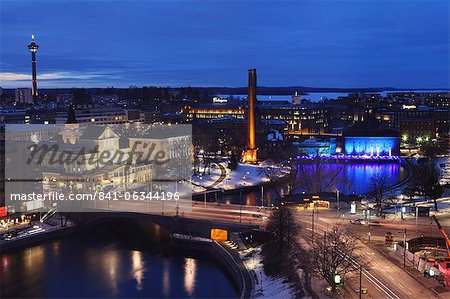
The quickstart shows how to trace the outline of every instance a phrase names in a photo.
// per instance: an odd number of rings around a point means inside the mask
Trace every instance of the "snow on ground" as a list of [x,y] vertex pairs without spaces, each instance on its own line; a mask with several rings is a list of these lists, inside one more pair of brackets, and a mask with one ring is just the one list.
[[[397,205],[392,206],[383,210],[387,214],[385,215],[386,219],[394,219],[397,217],[401,217],[401,207],[405,205],[405,209],[404,218],[406,219],[411,218],[415,218],[415,209],[413,205],[413,202],[405,201],[401,205],[400,200]],[[439,215],[450,214],[450,197],[446,196],[438,199],[438,212],[434,212],[434,214]],[[434,211],[434,201],[421,196],[415,198],[415,202],[416,206],[423,207],[431,207],[430,211]],[[371,203],[370,206],[373,206],[373,203]],[[376,215],[371,215],[374,217]]]
[[[254,283],[253,295],[252,298],[295,298],[295,290],[293,286],[288,283],[283,283],[284,277],[277,278],[273,278],[266,275],[263,268],[261,252],[261,247],[257,248],[253,248],[245,250],[240,253],[245,265],[249,271]],[[262,280],[262,291],[261,288],[261,278]]]
[[437,168],[439,169],[441,177],[440,183],[444,185],[445,184],[449,184],[450,182],[450,157],[444,156],[440,157],[439,156],[436,160],[437,164]]
[[[220,163],[222,167],[221,167],[216,164],[211,169],[211,173],[209,176],[208,174],[201,176],[194,175],[192,178],[193,188],[193,193],[199,193],[204,192],[206,188],[216,183],[213,187],[217,189],[229,190],[241,188],[241,187],[254,186],[264,183],[269,182],[269,179],[263,170],[268,167],[279,168],[277,165],[269,164],[252,165],[239,163],[237,169],[232,171],[226,167],[226,163]],[[281,177],[284,172],[280,170],[278,176]]]

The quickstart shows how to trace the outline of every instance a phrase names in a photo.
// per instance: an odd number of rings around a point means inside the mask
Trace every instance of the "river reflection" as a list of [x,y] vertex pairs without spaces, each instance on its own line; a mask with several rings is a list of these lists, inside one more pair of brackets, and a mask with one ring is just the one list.
[[[380,173],[388,176],[393,186],[407,176],[406,171],[399,163],[386,163],[380,164],[368,163],[362,164],[350,163],[348,164],[330,164],[329,167],[334,170],[343,167],[335,180],[335,184],[331,188],[333,192],[338,188],[341,193],[350,194],[363,194],[368,191],[370,179],[375,174]],[[254,205],[260,205],[263,192],[265,204],[276,201],[279,197],[272,187],[263,190],[239,194],[224,194],[218,193],[220,202],[237,204]],[[288,193],[288,188],[286,184],[282,184],[277,187],[278,193],[282,196]],[[299,194],[307,190],[300,186],[295,188],[294,193]],[[214,194],[208,194],[208,200],[212,200]]]
[[137,289],[140,290],[142,289],[142,283],[144,276],[144,267],[145,265],[142,258],[142,252],[135,250],[131,252],[132,268],[131,274],[136,281],[137,285]]
[[185,258],[184,263],[185,261],[184,270],[184,288],[186,292],[190,297],[194,293],[196,281],[196,260],[191,258]]
[[187,257],[173,250],[165,243],[152,241],[152,230],[143,230],[136,234],[127,230],[124,236],[117,227],[109,225],[81,231],[39,245],[2,254],[1,259],[1,298],[118,298],[187,298],[196,297],[201,298],[210,297],[233,298],[237,297],[237,292],[231,280],[215,262],[207,258],[194,255]]

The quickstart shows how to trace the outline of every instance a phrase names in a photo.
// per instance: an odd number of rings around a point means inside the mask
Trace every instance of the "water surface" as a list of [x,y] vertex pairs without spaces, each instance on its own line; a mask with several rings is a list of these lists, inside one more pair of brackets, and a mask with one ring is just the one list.
[[169,248],[159,228],[142,230],[121,221],[113,223],[103,224],[96,228],[81,231],[28,248],[17,250],[12,253],[6,253],[1,255],[1,298],[13,297],[18,298],[183,298],[237,298],[237,292],[231,279],[216,262],[202,255],[186,256]]

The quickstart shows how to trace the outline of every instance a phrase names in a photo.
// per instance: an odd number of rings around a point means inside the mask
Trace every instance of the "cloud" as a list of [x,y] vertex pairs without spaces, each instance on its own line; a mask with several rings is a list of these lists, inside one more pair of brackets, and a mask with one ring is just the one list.
[[18,81],[27,80],[31,80],[31,75],[22,74],[6,72],[0,72],[0,81]]
[[[70,79],[87,80],[97,78],[105,77],[106,75],[102,74],[90,73],[83,74],[70,72],[56,72],[52,73],[46,73],[38,75],[38,80],[51,80]],[[13,81],[26,81],[31,80],[31,74],[26,74],[7,72],[0,72],[0,82]]]

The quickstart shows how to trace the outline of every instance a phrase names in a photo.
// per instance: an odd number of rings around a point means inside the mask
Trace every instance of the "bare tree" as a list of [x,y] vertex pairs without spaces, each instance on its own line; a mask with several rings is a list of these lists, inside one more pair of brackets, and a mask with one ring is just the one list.
[[415,202],[414,197],[416,194],[417,190],[417,186],[414,180],[410,180],[402,190],[402,194],[406,196],[411,202],[412,200],[415,206]]
[[299,184],[306,188],[308,193],[318,193],[325,192],[334,191],[333,188],[336,187],[339,175],[345,166],[340,164],[329,163],[325,158],[321,157],[319,153],[310,161],[300,161],[298,158],[297,162],[299,174]]
[[311,266],[311,270],[315,272],[323,278],[331,286],[333,293],[336,289],[337,285],[334,277],[339,274],[342,278],[354,268],[351,259],[355,259],[357,246],[356,239],[349,226],[337,225],[332,231],[324,232],[323,238],[317,237],[309,252]]
[[369,199],[375,202],[375,207],[378,216],[383,215],[383,211],[384,207],[392,203],[391,193],[387,190],[390,185],[390,179],[386,174],[378,173],[370,177],[369,188],[367,195]]
[[296,187],[300,185],[300,181],[298,177],[299,173],[299,169],[296,161],[291,158],[280,164],[275,166],[268,166],[261,168],[260,173],[267,177],[270,183],[274,183],[283,178],[284,183],[287,188],[287,192],[284,193],[284,195],[281,194],[281,189],[275,186],[272,191],[276,194],[276,197],[281,201],[284,196],[291,197]]
[[436,166],[435,160],[428,160],[430,161],[423,162],[418,164],[414,173],[416,174],[416,180],[418,184],[418,188],[420,192],[429,198],[433,200],[436,212],[438,210],[437,199],[441,197],[443,192],[443,188],[440,184],[440,173]]

